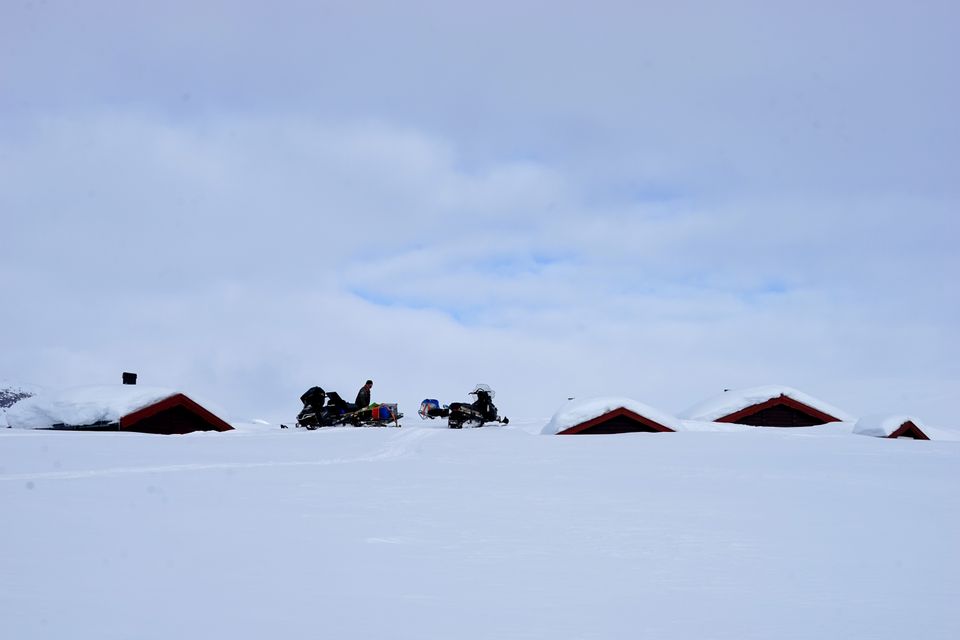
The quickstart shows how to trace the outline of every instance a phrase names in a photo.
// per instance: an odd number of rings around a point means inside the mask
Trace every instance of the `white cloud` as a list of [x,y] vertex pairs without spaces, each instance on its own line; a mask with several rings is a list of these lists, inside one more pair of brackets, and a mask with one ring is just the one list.
[[[285,4],[269,11],[231,2],[228,20],[211,4],[107,12],[52,3],[38,14],[12,8],[0,44],[0,209],[3,215],[0,285],[6,317],[0,341],[5,377],[55,385],[109,381],[130,367],[157,383],[195,387],[241,413],[294,411],[301,387],[321,383],[348,393],[370,376],[382,392],[409,405],[424,395],[461,395],[476,381],[490,382],[510,411],[548,415],[569,394],[627,395],[671,411],[722,388],[776,382],[803,388],[853,411],[906,410],[934,422],[954,416],[946,396],[960,376],[954,328],[960,319],[955,250],[959,90],[947,79],[956,48],[954,7],[873,7],[866,21],[848,5],[783,9],[748,2],[692,20],[689,6],[607,3],[595,10],[552,6],[549,22],[527,4],[474,7]],[[913,398],[925,406],[884,406]]]

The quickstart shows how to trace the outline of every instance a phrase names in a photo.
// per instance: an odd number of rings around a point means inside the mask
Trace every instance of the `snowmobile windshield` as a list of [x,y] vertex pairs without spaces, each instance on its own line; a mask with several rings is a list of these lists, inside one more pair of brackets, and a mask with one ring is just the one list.
[[495,393],[488,385],[484,384],[477,384],[474,388],[468,395],[478,395],[478,397],[480,393],[486,393],[491,400],[495,397]]

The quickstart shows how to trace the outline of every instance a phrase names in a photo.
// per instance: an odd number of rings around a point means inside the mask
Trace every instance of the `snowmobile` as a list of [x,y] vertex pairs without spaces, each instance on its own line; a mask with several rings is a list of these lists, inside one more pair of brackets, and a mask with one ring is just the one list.
[[400,426],[398,420],[404,416],[399,412],[397,403],[387,403],[373,404],[367,407],[359,407],[342,399],[337,392],[327,392],[319,387],[312,387],[301,396],[303,407],[296,419],[296,426],[310,430],[331,426]]
[[469,394],[477,397],[473,403],[455,403],[441,406],[437,399],[424,399],[418,412],[422,419],[447,418],[448,428],[455,429],[481,427],[487,423],[494,422],[504,425],[510,423],[507,417],[500,418],[496,407],[492,402],[495,392],[486,384],[477,384]]

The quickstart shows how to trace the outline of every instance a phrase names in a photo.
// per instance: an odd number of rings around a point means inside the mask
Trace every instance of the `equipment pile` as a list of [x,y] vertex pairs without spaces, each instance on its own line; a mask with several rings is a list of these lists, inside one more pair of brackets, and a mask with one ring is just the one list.
[[[389,426],[400,427],[399,420],[402,416],[396,403],[382,403],[361,407],[343,400],[337,392],[325,392],[321,387],[312,387],[301,396],[303,407],[296,419],[296,426],[312,430],[322,427],[337,426]],[[284,424],[280,428],[286,428]]]

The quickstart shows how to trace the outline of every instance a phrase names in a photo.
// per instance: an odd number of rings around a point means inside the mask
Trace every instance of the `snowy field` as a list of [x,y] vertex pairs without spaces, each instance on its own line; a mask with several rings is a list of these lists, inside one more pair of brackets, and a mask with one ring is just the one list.
[[459,431],[425,428],[408,419],[403,429],[282,430],[262,425],[241,425],[235,432],[164,436],[0,430],[0,497],[3,509],[0,561],[0,638],[232,638],[492,638],[819,639],[951,639],[960,638],[960,441],[887,440],[800,430],[550,437],[533,435],[547,420],[503,427]]

